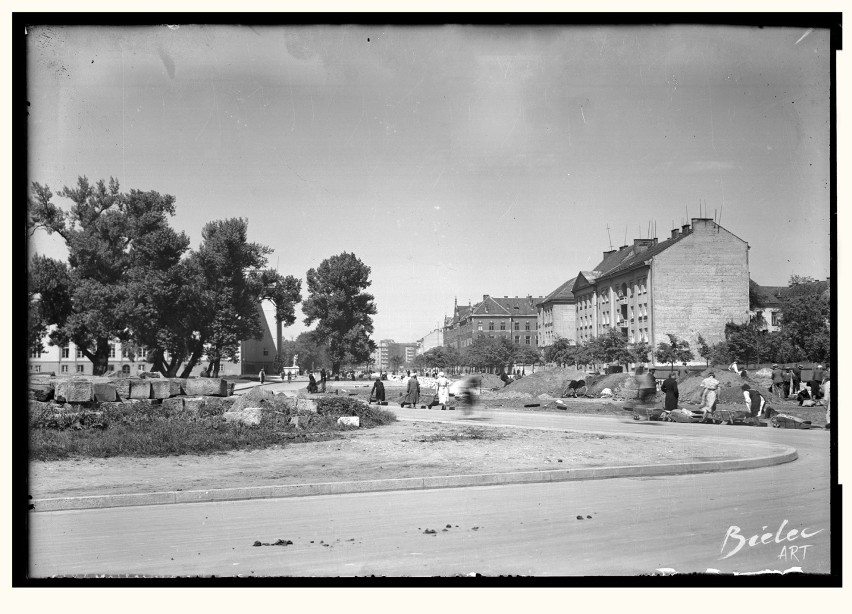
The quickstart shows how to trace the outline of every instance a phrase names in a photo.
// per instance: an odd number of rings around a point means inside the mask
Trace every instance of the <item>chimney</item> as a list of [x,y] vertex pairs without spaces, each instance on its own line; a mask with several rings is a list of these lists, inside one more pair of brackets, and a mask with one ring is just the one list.
[[674,228],[671,232],[671,239],[675,239],[678,238],[679,234],[679,230],[678,228]]
[[489,295],[485,294],[484,296],[483,294],[483,301],[484,301],[488,299]]
[[616,252],[618,250],[613,249],[612,250],[606,251],[603,252],[603,258],[605,258],[612,254]]
[[646,250],[656,242],[652,239],[634,239],[634,250],[636,253],[640,253]]
[[689,234],[690,230],[690,225],[688,224],[684,224],[681,228],[681,235],[685,235]]
[[629,245],[624,245],[619,248],[619,251],[624,250],[630,247]]

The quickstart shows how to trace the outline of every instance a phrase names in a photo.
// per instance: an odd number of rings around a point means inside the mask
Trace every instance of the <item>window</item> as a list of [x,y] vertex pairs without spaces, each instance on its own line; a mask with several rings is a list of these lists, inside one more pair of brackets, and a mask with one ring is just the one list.
[[83,358],[83,352],[82,350],[78,348],[76,351],[76,358],[79,359]]
[[79,373],[83,373],[84,371],[84,366],[82,365],[77,365],[76,368],[76,372]]
[[493,321],[489,321],[488,325],[488,329],[489,331],[493,331],[494,329],[494,323]]
[[514,342],[515,344],[519,344],[520,342],[520,336],[516,335],[515,337],[514,335]]
[[112,344],[111,343],[110,348],[109,358],[115,358],[116,356],[116,344]]
[[137,367],[137,371],[142,372],[146,371],[145,370],[145,365],[143,364],[138,364]]
[[124,344],[122,344],[121,353],[121,357],[124,358],[128,358],[128,352],[129,348]]
[[68,345],[62,347],[61,357],[64,358],[69,358],[70,354],[70,349]]
[[61,364],[61,372],[63,373],[67,373],[68,371],[68,366],[67,364],[63,364],[62,366]]
[[780,314],[778,311],[774,311],[772,312],[771,313],[771,322],[772,326],[780,326]]
[[263,354],[264,356],[268,356],[268,350],[265,346],[263,349]]
[[520,329],[520,323],[518,322],[514,322],[514,329],[515,331],[519,331]]
[[527,322],[525,324],[525,330],[528,331],[530,330],[530,324],[531,323]]
[[125,363],[122,367],[122,372],[126,374],[129,374],[130,372],[130,365],[126,364]]
[[113,371],[115,370],[115,366],[112,364],[108,364],[108,371]]
[[41,365],[34,365],[33,367],[33,371],[36,372],[40,372],[41,370]]
[[526,337],[525,335],[525,343],[526,345],[530,345],[531,343],[531,338],[528,334]]
[[483,329],[482,323],[479,323],[477,326],[477,330],[481,332]]
[[39,349],[35,350],[30,351],[30,358],[41,358],[42,351]]
[[505,331],[506,329],[506,324],[505,322],[501,322],[500,325],[500,329],[501,331]]

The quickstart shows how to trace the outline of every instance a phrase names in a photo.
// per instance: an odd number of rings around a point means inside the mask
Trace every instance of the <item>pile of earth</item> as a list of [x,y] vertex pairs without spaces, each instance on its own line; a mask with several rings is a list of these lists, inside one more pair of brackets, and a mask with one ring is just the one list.
[[555,367],[533,373],[508,384],[502,392],[523,393],[536,397],[542,394],[551,395],[555,397],[562,396],[571,381],[588,380],[587,374],[583,371],[572,368]]
[[[588,387],[587,396],[599,397],[604,390],[609,389],[612,393],[612,398],[619,400],[624,400],[635,399],[638,393],[638,389],[634,375],[627,373],[615,373],[596,378]],[[661,401],[664,395],[658,392],[657,400]]]
[[483,373],[481,376],[481,386],[482,390],[498,388],[503,388],[504,383],[498,375],[491,374],[487,373]]
[[763,394],[768,394],[767,388],[771,382],[771,372],[768,380],[759,372],[753,375],[749,374],[745,377],[739,374],[720,368],[710,368],[706,369],[699,374],[688,378],[679,384],[680,402],[700,403],[703,390],[700,383],[713,372],[714,376],[720,383],[717,393],[717,401],[726,404],[737,404],[743,401],[742,384],[746,383]]

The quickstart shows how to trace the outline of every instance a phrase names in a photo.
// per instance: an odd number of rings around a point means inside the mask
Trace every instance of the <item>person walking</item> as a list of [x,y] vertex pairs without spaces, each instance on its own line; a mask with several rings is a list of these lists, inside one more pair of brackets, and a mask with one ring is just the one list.
[[440,371],[436,380],[436,387],[437,401],[441,406],[441,410],[446,410],[449,403],[449,387],[450,383],[443,371]]
[[715,373],[711,371],[706,379],[702,380],[701,387],[703,388],[702,397],[702,404],[699,410],[703,412],[703,421],[715,421],[714,415],[716,408],[717,396],[717,392],[720,382],[715,377]]
[[264,369],[261,368],[259,372],[259,381],[261,385],[263,385],[265,381],[265,373]]
[[677,409],[679,394],[677,383],[674,372],[671,372],[667,378],[663,382],[661,386],[661,391],[665,394],[664,409],[667,411],[672,411]]
[[802,375],[801,377],[802,364],[798,364],[792,368],[792,380],[791,384],[792,388],[792,394],[797,394],[801,389]]
[[792,372],[790,368],[785,368],[782,375],[783,383],[783,398],[787,399],[792,393],[791,389],[792,377]]
[[689,375],[689,371],[687,367],[687,363],[683,362],[681,366],[678,369],[678,379],[681,380],[686,379]]
[[379,405],[385,401],[385,391],[383,382],[381,380],[381,376],[376,378],[370,393],[370,401],[375,400]]
[[466,377],[461,383],[459,396],[464,414],[469,416],[473,411],[477,404],[478,395],[481,390],[481,376],[474,373]]
[[420,386],[416,374],[411,374],[408,380],[407,389],[407,393],[405,397],[405,401],[400,405],[409,404],[414,409],[419,401],[420,393]]
[[320,372],[320,378],[321,392],[326,392],[326,389],[327,375],[326,371],[323,367]]

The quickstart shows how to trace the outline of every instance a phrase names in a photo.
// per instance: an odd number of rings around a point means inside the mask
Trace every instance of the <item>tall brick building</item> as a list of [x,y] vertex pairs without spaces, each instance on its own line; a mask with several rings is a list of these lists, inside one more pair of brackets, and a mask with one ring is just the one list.
[[484,295],[483,300],[475,305],[463,306],[454,305],[453,317],[449,319],[444,330],[444,346],[461,349],[472,344],[474,339],[479,336],[498,337],[505,337],[517,344],[538,348],[538,316],[536,304],[542,299],[529,296],[520,298],[505,296],[501,298]]
[[710,219],[692,217],[691,224],[673,230],[670,238],[662,242],[655,239],[635,239],[633,245],[605,252],[603,260],[594,270],[579,272],[573,287],[576,304],[576,339],[583,341],[612,329],[618,330],[631,342],[645,341],[654,347],[671,333],[689,342],[691,348],[696,348],[699,333],[710,344],[723,340],[725,323],[730,322],[743,323],[749,320],[749,293],[748,244]]

